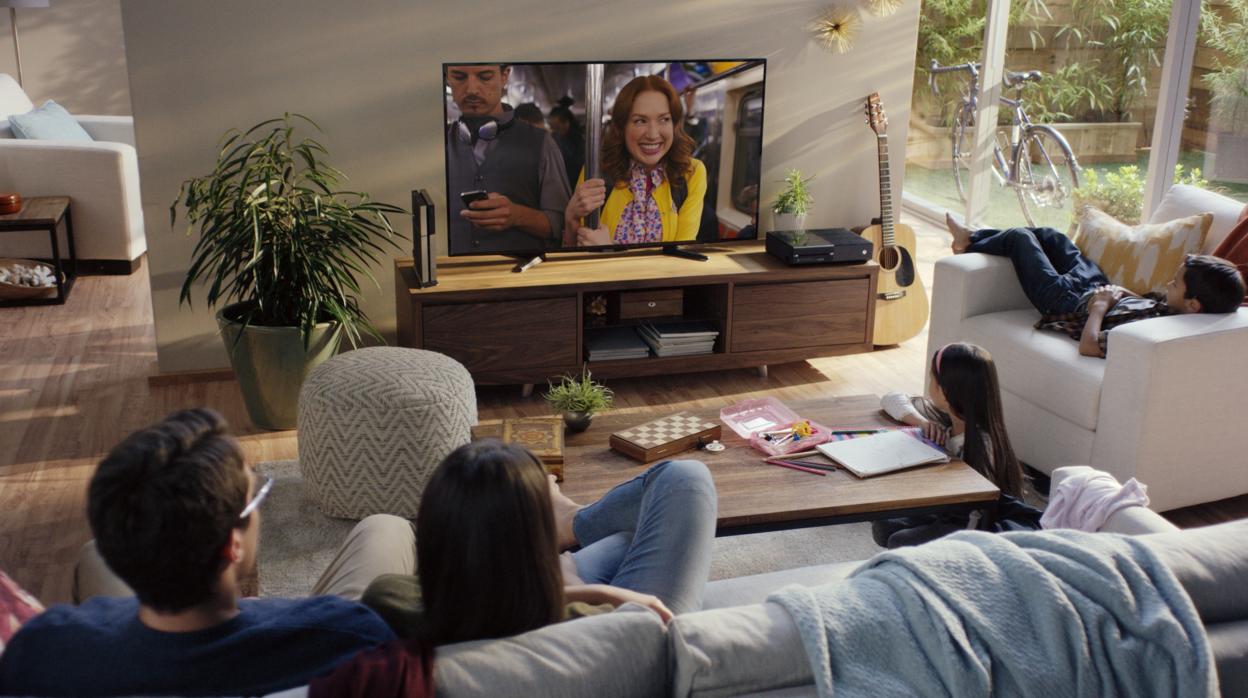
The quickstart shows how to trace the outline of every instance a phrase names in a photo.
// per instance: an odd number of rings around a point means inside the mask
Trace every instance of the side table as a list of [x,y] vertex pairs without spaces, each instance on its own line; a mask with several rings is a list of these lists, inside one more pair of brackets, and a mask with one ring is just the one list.
[[[69,197],[59,196],[55,197],[33,197],[24,201],[22,210],[14,214],[0,215],[0,234],[12,232],[48,231],[52,255],[51,261],[54,267],[57,285],[57,295],[52,298],[40,298],[20,300],[0,301],[0,307],[15,306],[64,304],[77,276],[77,264]],[[69,256],[68,273],[60,251],[57,230],[63,220]]]

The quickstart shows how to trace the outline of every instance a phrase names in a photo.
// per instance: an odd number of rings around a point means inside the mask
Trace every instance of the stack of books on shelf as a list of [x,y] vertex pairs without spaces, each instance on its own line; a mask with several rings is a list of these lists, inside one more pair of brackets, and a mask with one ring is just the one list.
[[650,347],[638,334],[633,326],[595,329],[587,333],[585,342],[589,361],[602,361],[647,358],[650,352]]
[[712,353],[719,331],[712,323],[702,321],[646,323],[640,326],[638,332],[643,340],[653,349],[655,355],[659,357],[682,356]]

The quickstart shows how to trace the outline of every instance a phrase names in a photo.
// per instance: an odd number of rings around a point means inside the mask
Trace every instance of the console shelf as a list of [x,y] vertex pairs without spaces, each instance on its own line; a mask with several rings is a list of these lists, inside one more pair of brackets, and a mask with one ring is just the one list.
[[396,259],[396,310],[400,345],[443,352],[464,364],[479,384],[534,384],[567,373],[577,373],[585,362],[584,336],[595,328],[586,324],[586,307],[595,296],[608,295],[608,326],[639,324],[647,320],[680,318],[709,320],[721,329],[714,353],[691,356],[588,362],[595,377],[610,378],[751,367],[872,350],[877,264],[788,266],[764,253],[762,243],[702,248],[710,261],[698,262],[663,255],[652,249],[609,256],[591,253],[558,257],[523,273],[511,273],[515,260],[499,257],[439,258],[437,286],[419,289],[411,259]]

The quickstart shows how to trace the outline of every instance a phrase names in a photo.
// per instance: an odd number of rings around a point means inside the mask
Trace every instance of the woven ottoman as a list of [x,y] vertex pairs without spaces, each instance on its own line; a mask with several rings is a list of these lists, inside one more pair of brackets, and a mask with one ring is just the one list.
[[472,379],[464,366],[451,358],[435,352],[395,347],[376,347],[350,351],[331,358],[310,372],[300,392],[298,427],[299,462],[306,490],[322,512],[328,516],[355,519],[382,512],[415,519],[423,489],[432,471],[452,450],[470,441],[470,427],[477,423],[476,399]]

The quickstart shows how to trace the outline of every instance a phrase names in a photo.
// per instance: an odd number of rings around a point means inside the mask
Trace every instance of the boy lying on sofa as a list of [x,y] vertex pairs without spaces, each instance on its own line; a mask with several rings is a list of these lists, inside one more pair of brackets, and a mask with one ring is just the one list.
[[946,214],[946,222],[953,239],[951,247],[955,254],[975,252],[1010,258],[1023,291],[1042,316],[1036,327],[1065,333],[1078,340],[1080,353],[1086,356],[1105,357],[1108,332],[1117,326],[1142,319],[1182,313],[1233,313],[1245,298],[1245,280],[1235,265],[1223,259],[1207,255],[1189,255],[1166,286],[1164,297],[1159,295],[1140,296],[1112,284],[1096,263],[1085,257],[1067,236],[1051,228],[1023,228],[970,230]]

